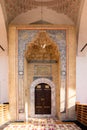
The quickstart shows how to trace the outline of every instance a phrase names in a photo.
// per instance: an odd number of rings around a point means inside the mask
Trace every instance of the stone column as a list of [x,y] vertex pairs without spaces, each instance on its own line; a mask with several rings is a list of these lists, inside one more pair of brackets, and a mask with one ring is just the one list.
[[71,28],[70,26],[68,30],[67,45],[67,117],[69,121],[69,119],[71,120],[75,120],[75,109],[76,95],[76,32],[75,27],[71,26]]
[[17,43],[16,44],[17,36],[17,32],[16,27],[12,26],[12,28],[10,25],[9,30],[9,103],[10,109],[9,107],[10,112],[10,116],[11,120],[17,120],[17,88],[16,84],[17,86],[16,81],[16,77],[17,79],[16,74],[16,57],[17,59],[16,55]]

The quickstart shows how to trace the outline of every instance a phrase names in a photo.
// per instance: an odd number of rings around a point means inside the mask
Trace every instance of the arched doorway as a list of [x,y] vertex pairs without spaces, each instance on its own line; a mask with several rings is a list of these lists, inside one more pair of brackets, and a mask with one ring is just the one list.
[[[30,117],[55,117],[56,116],[56,112],[57,110],[56,110],[56,91],[55,91],[55,86],[54,83],[50,80],[45,78],[40,78],[33,81],[30,88]],[[35,110],[36,110],[35,101],[38,99],[35,99],[35,95],[36,93],[35,93],[35,89],[36,91],[39,91],[39,92],[37,92],[37,95],[38,93],[40,94],[36,97],[39,98],[40,96],[39,103],[38,104],[41,103],[40,105],[37,106],[37,107],[39,106],[40,107],[41,106],[41,109],[38,108],[37,111],[39,112],[37,113]],[[44,106],[41,106],[41,104],[43,105],[42,103],[44,103],[43,100],[45,101],[47,99],[47,100],[50,100],[49,105],[47,104],[48,103],[48,101],[47,102],[45,102]],[[42,113],[42,109],[45,109],[45,112],[44,113]],[[48,109],[46,109],[44,107],[49,107]],[[36,90],[36,89],[39,89],[39,90]],[[42,93],[39,93],[41,91]],[[50,111],[47,113],[47,111]],[[44,91],[46,91],[45,93]],[[50,93],[48,94],[48,92]],[[45,98],[45,96],[47,97]],[[44,100],[43,98],[45,98]],[[42,102],[40,102],[42,100]],[[52,107],[50,108],[50,106]],[[47,90],[44,89],[47,89]],[[49,99],[48,96],[49,96]],[[50,87],[48,88],[48,87]],[[40,90],[40,89],[42,89]],[[43,93],[43,94],[42,94]],[[47,94],[47,95],[46,94]],[[41,99],[42,98],[42,99]],[[47,98],[48,98],[48,99]]]
[[35,114],[51,114],[51,87],[47,84],[45,83],[42,83],[38,84],[35,88]]

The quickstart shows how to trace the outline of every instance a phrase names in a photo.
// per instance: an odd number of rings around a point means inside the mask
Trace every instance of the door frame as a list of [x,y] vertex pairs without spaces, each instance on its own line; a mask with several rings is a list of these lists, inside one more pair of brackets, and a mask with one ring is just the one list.
[[[55,117],[56,115],[56,94],[55,87],[54,83],[50,80],[45,78],[41,78],[34,80],[31,85],[30,88],[30,117]],[[35,114],[35,95],[34,97],[35,93],[35,87],[39,84],[41,83],[45,83],[48,84],[51,88],[51,114]]]

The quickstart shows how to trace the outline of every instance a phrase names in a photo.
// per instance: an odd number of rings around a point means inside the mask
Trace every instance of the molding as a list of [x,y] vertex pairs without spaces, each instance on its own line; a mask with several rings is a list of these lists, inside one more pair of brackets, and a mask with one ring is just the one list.
[[16,27],[17,30],[29,30],[27,29],[31,30],[35,30],[33,29],[40,30],[49,30],[47,29],[52,30],[61,30],[59,29],[64,30],[71,28],[69,29],[74,28],[75,28],[75,25],[67,25],[63,24],[59,25],[58,24],[50,25],[44,24],[43,26],[42,24],[36,25],[22,25],[10,24],[9,27]]

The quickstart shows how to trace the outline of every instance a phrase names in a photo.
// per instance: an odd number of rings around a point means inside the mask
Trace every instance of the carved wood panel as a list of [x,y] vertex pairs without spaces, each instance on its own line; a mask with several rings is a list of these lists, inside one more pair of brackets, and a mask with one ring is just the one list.
[[35,114],[51,114],[51,90],[50,86],[44,83],[42,83],[38,85],[35,87]]

